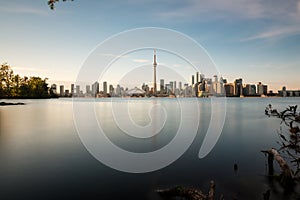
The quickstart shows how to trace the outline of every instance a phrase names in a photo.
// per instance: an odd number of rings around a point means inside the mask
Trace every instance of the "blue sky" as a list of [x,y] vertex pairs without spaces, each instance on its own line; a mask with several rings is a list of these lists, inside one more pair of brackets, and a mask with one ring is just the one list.
[[[46,0],[23,0],[7,1],[1,0],[0,5],[0,23],[1,27],[0,46],[0,63],[8,62],[13,68],[16,73],[29,76],[36,75],[49,78],[49,82],[65,83],[66,85],[76,80],[78,71],[89,54],[98,44],[110,36],[129,29],[144,27],[159,27],[173,29],[191,37],[204,47],[216,64],[221,74],[231,82],[236,78],[242,77],[244,82],[253,83],[260,81],[269,85],[269,89],[276,91],[284,85],[289,89],[300,89],[300,1],[294,0],[203,0],[125,0],[121,1],[111,0],[104,1],[92,0],[87,1],[81,0],[76,0],[72,2],[58,2],[54,11],[50,10]],[[135,56],[131,60],[139,65],[145,61],[151,62],[152,56],[139,58]]]

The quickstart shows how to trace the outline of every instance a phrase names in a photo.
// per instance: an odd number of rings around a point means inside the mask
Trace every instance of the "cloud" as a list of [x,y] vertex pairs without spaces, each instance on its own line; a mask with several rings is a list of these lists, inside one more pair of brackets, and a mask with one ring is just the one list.
[[266,39],[282,37],[292,35],[299,34],[300,32],[300,26],[297,26],[293,25],[291,26],[290,26],[274,28],[267,30],[255,35],[249,37],[241,40],[242,42],[255,40],[262,39]]
[[[195,0],[186,0],[184,6],[174,9],[170,11],[162,11],[156,14],[163,18],[173,18],[192,17],[199,20],[205,20],[213,18],[228,18],[232,19],[232,16],[238,16],[240,17],[235,19],[246,18],[260,18],[264,16],[265,9],[263,5],[260,0],[221,0],[223,1],[215,0],[201,0],[203,1]],[[203,15],[205,17],[199,17]]]
[[41,8],[31,7],[30,7],[26,5],[5,5],[7,6],[2,6],[0,7],[0,11],[3,12],[19,14],[32,14],[34,15],[45,16],[49,15],[49,11],[47,11]]
[[182,65],[178,64],[173,64],[173,67],[182,67]]
[[145,59],[134,59],[131,61],[139,63],[144,63],[151,62],[149,60]]
[[23,71],[38,72],[47,72],[49,71],[45,69],[41,69],[29,67],[12,67],[13,70]]
[[171,9],[169,8],[160,10],[155,14],[162,18],[175,19],[179,19],[186,18],[196,20],[201,20],[205,21],[213,19],[218,19],[234,21],[243,20],[254,20],[258,19],[282,20],[289,19],[293,18],[300,22],[299,14],[300,16],[300,1],[290,0],[280,1],[282,0],[273,0],[271,1],[259,0],[202,0],[186,0],[185,3],[180,6],[176,5],[176,3],[171,4]]
[[127,58],[130,56],[126,55],[122,55],[122,56],[114,54],[106,53],[101,53],[97,55],[108,57],[119,58]]

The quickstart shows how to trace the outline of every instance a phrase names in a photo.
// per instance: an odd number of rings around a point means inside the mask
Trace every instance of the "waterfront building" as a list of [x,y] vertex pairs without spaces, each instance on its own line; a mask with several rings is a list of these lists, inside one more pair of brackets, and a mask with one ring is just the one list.
[[242,78],[238,78],[240,79],[236,79],[234,82],[234,95],[238,97],[243,96],[243,83]]
[[74,88],[75,88],[73,83],[72,85],[71,83],[71,95],[74,96]]
[[160,94],[164,94],[165,93],[164,88],[164,79],[160,79]]
[[96,97],[96,96],[99,92],[99,82],[96,81],[93,85],[92,83],[92,96],[95,97]]
[[118,97],[122,96],[122,93],[120,85],[118,84],[116,88],[115,96]]
[[64,95],[64,85],[60,85],[60,96],[63,97]]
[[285,86],[284,86],[281,88],[283,89],[278,91],[278,95],[282,97],[294,97],[298,96],[296,97],[300,96],[300,90],[287,90]]
[[90,85],[86,85],[86,95],[89,96],[91,95],[91,90]]
[[263,85],[260,81],[257,85],[257,94],[262,95],[267,95],[267,85]]
[[182,82],[180,80],[179,85],[179,89],[181,92],[182,88]]
[[173,83],[173,90],[174,94],[176,89],[177,89],[176,82],[175,80]]
[[105,80],[103,83],[103,93],[105,97],[107,94],[107,82]]
[[194,75],[192,75],[192,85],[194,85]]
[[50,94],[55,94],[56,96],[57,92],[57,85],[56,84],[52,84],[50,88]]
[[173,82],[171,80],[169,84],[169,89],[172,94],[174,91],[173,89],[174,85],[173,87]]
[[114,97],[114,89],[113,85],[109,85],[109,95],[112,97]]
[[224,85],[225,93],[227,97],[231,97],[234,96],[234,84],[230,83],[228,83]]
[[76,85],[76,96],[79,97],[81,96],[80,91],[80,85]]
[[135,87],[134,88],[126,91],[127,96],[134,97],[144,97],[146,92],[142,89]]

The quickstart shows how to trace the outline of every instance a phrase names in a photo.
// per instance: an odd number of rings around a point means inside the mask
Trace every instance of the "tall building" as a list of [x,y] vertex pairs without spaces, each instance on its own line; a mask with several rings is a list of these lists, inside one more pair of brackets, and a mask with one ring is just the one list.
[[57,92],[57,85],[56,84],[52,84],[50,88],[50,94],[55,94],[56,96]]
[[180,80],[179,85],[179,89],[181,92],[182,88],[182,82]]
[[196,72],[196,83],[200,82],[199,81],[199,72]]
[[107,95],[107,82],[105,80],[103,83],[103,91],[104,95]]
[[73,97],[74,93],[74,84],[71,84],[71,94]]
[[240,77],[238,80],[237,78],[234,82],[234,95],[237,96],[242,96],[243,94],[243,87],[242,80]]
[[257,94],[263,95],[267,95],[267,85],[263,85],[260,81],[257,85]]
[[177,88],[176,81],[172,82],[174,83],[173,86],[173,91],[175,92]]
[[192,85],[194,85],[194,75],[192,75]]
[[80,95],[80,85],[76,85],[76,96],[79,97]]
[[170,90],[171,92],[175,92],[174,91],[173,88],[174,90],[173,82],[171,80],[169,84]]
[[60,96],[64,96],[64,85],[60,85]]
[[114,95],[114,89],[113,85],[109,85],[109,93],[112,98]]
[[96,96],[99,92],[99,82],[96,81],[93,85],[92,83],[92,96],[96,97]]
[[122,95],[121,91],[122,93],[120,85],[118,84],[116,88],[115,96],[116,95],[118,97],[120,97]]
[[156,78],[156,69],[157,65],[156,60],[156,49],[154,49],[154,60],[153,64],[154,70],[154,75],[153,88],[153,92],[155,96],[157,93]]
[[86,95],[90,95],[91,94],[91,90],[90,85],[86,85]]
[[163,94],[164,92],[164,79],[160,79],[160,94]]
[[224,85],[226,96],[230,97],[233,96],[234,96],[234,85],[231,83],[227,83],[226,85],[225,83],[225,87]]
[[263,85],[263,94],[266,95],[267,95],[268,91],[268,86],[267,85]]

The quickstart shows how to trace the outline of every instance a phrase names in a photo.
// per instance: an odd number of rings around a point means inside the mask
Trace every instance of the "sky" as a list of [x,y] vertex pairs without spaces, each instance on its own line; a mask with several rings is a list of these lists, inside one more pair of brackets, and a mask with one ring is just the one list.
[[[101,42],[114,35],[127,30],[145,27],[157,27],[171,29],[182,33],[193,39],[204,48],[216,65],[221,75],[231,83],[237,78],[243,78],[244,83],[250,83],[255,84],[260,81],[268,85],[270,90],[277,91],[284,85],[289,89],[300,89],[300,0],[294,0],[189,0],[101,0],[77,0],[57,3],[55,10],[50,10],[47,4],[47,0],[18,0],[10,1],[0,0],[0,23],[1,27],[0,44],[0,62],[9,64],[15,72],[23,76],[34,76],[47,77],[50,83],[65,84],[67,90],[70,83],[75,81],[81,67],[90,54]],[[153,55],[151,51],[146,50],[139,53],[127,54],[127,61],[115,66],[125,70],[128,65],[143,66],[147,65],[151,66]],[[171,56],[158,51],[158,63],[170,68],[183,65],[183,62],[177,59],[170,60]],[[105,79],[114,84],[118,82],[111,77],[108,73]],[[191,79],[186,70],[187,74],[180,74],[187,80]]]

